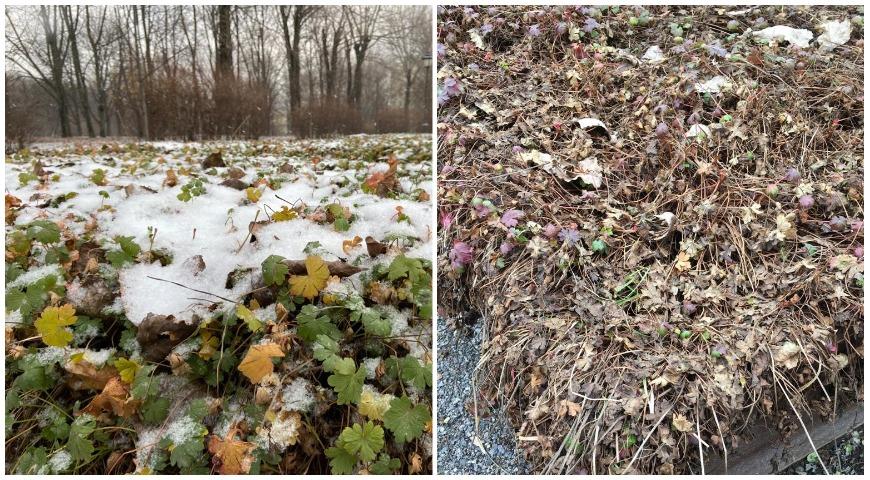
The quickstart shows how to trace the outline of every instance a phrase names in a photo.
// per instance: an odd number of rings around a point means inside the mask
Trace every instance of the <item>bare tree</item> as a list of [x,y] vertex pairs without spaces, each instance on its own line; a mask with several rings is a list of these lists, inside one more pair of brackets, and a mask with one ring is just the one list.
[[316,10],[314,6],[297,5],[295,6],[282,6],[278,7],[281,23],[286,56],[288,77],[288,126],[291,122],[292,116],[301,104],[301,86],[300,45],[302,37],[302,30],[305,23]]
[[72,6],[61,6],[61,15],[64,21],[69,39],[70,52],[72,61],[76,92],[89,137],[94,137],[95,133],[86,83],[78,45],[78,39],[80,7],[76,6],[74,12]]
[[94,7],[95,15],[92,19],[91,6],[85,6],[85,31],[93,62],[94,78],[94,85],[97,113],[97,121],[100,136],[107,136],[109,132],[109,123],[108,70],[109,64],[107,57],[112,54],[111,50],[114,40],[110,38],[107,32],[107,15],[108,7]]
[[10,56],[7,51],[7,58],[40,86],[56,102],[62,137],[67,137],[71,135],[69,112],[69,102],[64,83],[64,67],[68,52],[68,38],[65,33],[65,27],[60,18],[60,6],[40,6],[37,13],[43,36],[41,39],[36,35],[25,36],[25,32],[18,28],[10,13],[10,9],[6,8],[7,28],[7,41],[14,54]]
[[[39,134],[86,135],[135,135],[141,138],[233,136],[256,136],[283,132],[310,135],[409,129],[430,111],[421,57],[429,52],[429,8],[376,6],[170,6],[130,5],[126,6],[27,6],[6,8],[7,78],[28,78],[11,95],[32,95],[35,88],[41,89],[40,114],[51,120],[36,123]],[[26,103],[10,97],[18,106]]]
[[339,52],[343,43],[344,31],[344,16],[322,15],[315,28],[318,42],[319,70],[321,87],[320,93],[322,100],[332,103],[337,99],[337,84],[339,73]]
[[404,93],[403,98],[403,108],[406,116],[409,112],[411,103],[412,91],[419,75],[424,69],[423,57],[431,47],[431,36],[427,27],[431,20],[427,11],[409,6],[400,6],[390,12],[390,19],[389,23],[393,29],[385,39],[394,58],[398,63],[402,72]]
[[353,75],[351,100],[353,104],[358,106],[362,97],[363,83],[363,65],[370,48],[380,37],[377,33],[381,10],[381,6],[344,6],[342,10],[349,26],[350,41],[353,48],[355,61]]

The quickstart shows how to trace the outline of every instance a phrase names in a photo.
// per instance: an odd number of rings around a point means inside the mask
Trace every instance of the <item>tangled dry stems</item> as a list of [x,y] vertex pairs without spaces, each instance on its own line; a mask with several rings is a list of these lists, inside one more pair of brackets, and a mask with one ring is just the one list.
[[[457,80],[463,92],[448,99],[439,110],[439,193],[440,215],[439,304],[444,315],[479,310],[485,321],[484,359],[478,369],[479,413],[495,402],[506,405],[525,455],[540,473],[701,473],[704,457],[733,453],[750,427],[760,422],[779,427],[784,434],[803,434],[801,417],[820,412],[834,414],[839,404],[863,398],[863,253],[855,250],[863,244],[863,36],[853,31],[853,40],[831,52],[754,44],[746,33],[722,43],[742,57],[727,60],[710,55],[705,45],[726,37],[729,17],[711,8],[650,8],[650,25],[627,36],[626,10],[598,18],[611,49],[571,41],[555,29],[559,21],[582,23],[587,14],[568,8],[455,8],[445,9],[439,16],[439,40],[445,47],[438,78]],[[568,165],[595,156],[604,169],[601,188],[565,181],[524,160],[521,151],[539,150]],[[811,29],[820,21],[851,16],[845,8],[763,8],[756,14],[776,23]],[[735,88],[704,98],[692,85],[719,74],[731,79]],[[610,140],[572,125],[574,117],[596,117],[610,128]],[[674,49],[667,29],[668,22],[692,20],[692,34]],[[652,44],[662,45],[668,60],[655,66],[636,59]],[[685,137],[691,123],[715,125],[712,137],[703,141]],[[458,242],[473,249],[473,262],[460,266],[449,257]],[[496,24],[483,49],[473,47],[469,31]],[[577,230],[582,240],[574,244],[553,235],[544,226]],[[508,228],[499,218],[507,209],[524,212],[517,228]],[[656,215],[672,212],[675,225],[661,237]],[[797,200],[808,188],[816,201],[811,208],[800,207]],[[494,208],[481,214],[473,198],[490,200]],[[791,167],[801,173],[799,181],[785,181]],[[579,58],[572,43],[585,44],[586,58]],[[595,240],[606,242],[606,252],[591,251]],[[669,126],[666,135],[655,135],[659,122]],[[537,24],[543,33],[535,38],[526,31]],[[772,183],[780,189],[777,196],[767,190]]]

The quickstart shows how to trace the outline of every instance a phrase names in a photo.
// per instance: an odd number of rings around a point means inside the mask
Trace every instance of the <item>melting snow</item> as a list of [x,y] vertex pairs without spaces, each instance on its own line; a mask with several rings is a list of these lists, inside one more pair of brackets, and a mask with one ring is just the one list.
[[[120,302],[129,320],[138,325],[149,313],[171,315],[186,322],[209,314],[208,305],[217,298],[155,279],[169,280],[234,300],[250,289],[250,283],[240,282],[232,289],[225,288],[228,273],[238,268],[260,268],[261,262],[272,253],[291,259],[304,259],[303,250],[309,242],[320,242],[325,261],[344,258],[364,268],[385,261],[385,257],[369,259],[364,244],[347,254],[341,249],[345,240],[372,235],[375,239],[404,236],[420,239],[407,255],[430,258],[434,250],[431,203],[402,199],[387,199],[361,192],[360,182],[373,172],[387,167],[383,161],[369,162],[325,156],[316,167],[305,157],[264,155],[251,157],[233,150],[233,146],[246,146],[244,142],[197,144],[158,142],[149,144],[160,152],[152,158],[131,153],[106,155],[98,153],[88,156],[67,155],[57,163],[46,157],[41,161],[61,178],[40,188],[34,181],[15,190],[18,197],[26,200],[37,194],[53,198],[73,191],[79,195],[54,207],[39,209],[32,205],[23,207],[15,223],[22,224],[32,221],[41,210],[56,218],[97,219],[96,237],[108,250],[119,248],[112,238],[119,235],[130,236],[146,251],[151,244],[147,227],[156,229],[152,248],[168,250],[173,259],[169,265],[139,263],[126,265],[117,273],[121,286]],[[248,172],[267,172],[268,178],[285,180],[274,191],[266,187],[258,204],[247,203],[244,192],[218,185],[229,166],[203,172],[193,165],[207,192],[184,203],[176,197],[190,177],[178,173],[178,186],[163,186],[167,170],[188,168],[217,148],[222,148],[225,162]],[[267,205],[276,211],[287,203],[302,202],[312,208],[336,202],[348,207],[356,218],[345,232],[301,218],[285,222],[271,223],[258,230],[256,243],[246,242],[249,222],[266,219]],[[422,189],[431,197],[435,193],[428,166],[400,161],[398,178],[407,198]],[[295,142],[277,145],[322,151],[350,142],[364,149],[366,144],[386,141],[379,136],[354,136],[328,141]],[[27,271],[10,286],[23,285],[59,271],[56,264]],[[5,170],[7,185],[18,185],[18,173],[28,170],[31,165],[7,164]],[[399,136],[397,158],[407,158],[412,152],[401,142],[426,142],[425,136]],[[105,169],[108,186],[96,186],[87,177],[95,168]],[[185,260],[201,254],[205,269],[198,273],[185,266]],[[286,161],[295,168],[292,174],[271,174]],[[152,188],[157,194],[141,189],[130,197],[123,188],[129,185]],[[397,207],[401,207],[411,222],[396,222]],[[67,228],[83,228],[83,221],[67,221]],[[38,145],[34,150],[49,150],[53,145]],[[197,146],[201,149],[194,155],[188,151]],[[107,191],[109,198],[103,198],[98,191]]]
[[312,393],[311,384],[308,380],[300,377],[295,379],[283,389],[282,396],[283,410],[288,411],[296,410],[304,413],[310,411],[314,404],[314,397]]
[[69,468],[72,464],[72,457],[68,451],[63,448],[55,453],[49,458],[48,462],[52,472],[57,473],[63,472]]

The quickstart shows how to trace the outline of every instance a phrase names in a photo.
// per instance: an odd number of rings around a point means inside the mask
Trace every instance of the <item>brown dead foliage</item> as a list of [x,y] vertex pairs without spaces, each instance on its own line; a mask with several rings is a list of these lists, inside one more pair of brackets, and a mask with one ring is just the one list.
[[[738,453],[748,426],[784,418],[783,429],[803,436],[793,414],[808,418],[811,401],[833,404],[863,399],[863,29],[857,26],[846,44],[825,52],[814,40],[807,48],[756,42],[751,33],[776,24],[809,29],[818,38],[822,21],[850,19],[858,10],[844,7],[752,7],[745,14],[729,7],[625,7],[602,12],[580,7],[462,7],[445,7],[439,17],[439,307],[442,314],[458,316],[476,309],[486,322],[483,364],[477,380],[483,399],[506,406],[527,458],[539,473],[701,473],[696,431],[707,445],[704,456]],[[716,93],[701,93],[701,84],[721,75],[730,84]],[[643,59],[653,45],[661,47],[662,62]]]

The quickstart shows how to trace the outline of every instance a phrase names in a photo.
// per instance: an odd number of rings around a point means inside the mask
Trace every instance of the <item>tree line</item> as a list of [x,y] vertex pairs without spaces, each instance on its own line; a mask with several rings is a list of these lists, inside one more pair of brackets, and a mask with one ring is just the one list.
[[134,136],[145,139],[174,138],[189,140],[212,138],[245,138],[289,134],[308,136],[364,132],[431,131],[431,10],[423,6],[130,6],[60,6],[6,7],[6,140],[30,136]]

